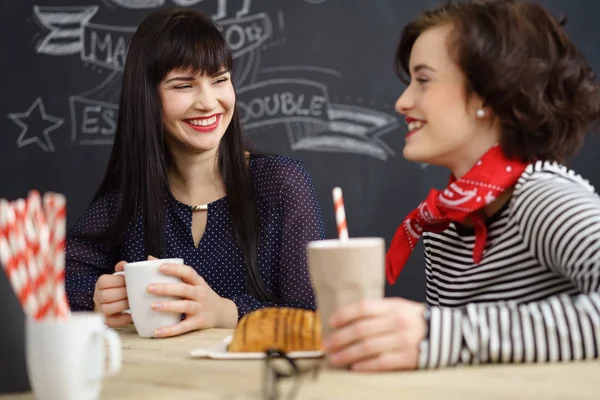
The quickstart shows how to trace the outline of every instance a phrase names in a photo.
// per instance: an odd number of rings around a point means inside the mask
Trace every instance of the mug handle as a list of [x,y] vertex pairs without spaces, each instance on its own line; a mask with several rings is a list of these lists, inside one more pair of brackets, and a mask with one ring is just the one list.
[[98,368],[91,368],[89,378],[92,381],[97,381],[116,375],[120,370],[122,365],[121,342],[118,334],[112,329],[107,326],[97,330],[93,334],[93,341],[92,343],[97,345],[99,341],[103,347],[105,342],[108,346],[108,351],[109,359],[108,370],[105,370],[104,366],[105,360],[98,360],[102,362]]
[[[119,272],[114,272],[113,275],[116,275],[125,276],[125,272],[123,271],[117,271]],[[127,309],[122,312],[124,314],[131,314],[131,313],[130,309]]]
[[105,328],[103,332],[103,336],[108,346],[109,352],[109,362],[108,369],[105,376],[110,377],[116,375],[120,371],[122,366],[122,362],[121,343],[120,338],[116,331],[110,328]]

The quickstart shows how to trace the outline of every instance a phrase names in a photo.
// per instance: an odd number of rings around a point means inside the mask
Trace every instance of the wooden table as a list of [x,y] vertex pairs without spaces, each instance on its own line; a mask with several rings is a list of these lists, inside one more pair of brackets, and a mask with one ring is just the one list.
[[[361,374],[341,370],[323,369],[315,382],[307,378],[300,389],[298,399],[314,400],[319,399],[334,400],[365,399],[372,397],[379,399],[451,400],[476,399],[547,399],[600,399],[600,361],[590,362],[568,363],[548,365],[516,365],[463,367],[441,370],[389,373]],[[166,339],[140,339],[132,327],[119,330],[123,348],[123,367],[118,375],[105,381],[101,399],[172,400],[261,399],[261,378],[263,362],[258,360],[218,360],[191,358],[188,353],[191,349],[210,346],[231,334],[230,330],[211,329]],[[0,399],[30,400],[34,398],[31,393],[0,397]]]

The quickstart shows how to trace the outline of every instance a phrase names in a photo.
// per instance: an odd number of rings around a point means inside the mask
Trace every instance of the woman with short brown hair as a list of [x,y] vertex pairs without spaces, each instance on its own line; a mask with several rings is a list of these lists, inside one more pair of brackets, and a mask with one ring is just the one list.
[[324,343],[332,365],[347,365],[357,370],[385,370],[441,367],[465,363],[566,361],[597,358],[600,340],[600,198],[588,182],[562,164],[581,146],[584,136],[600,119],[600,86],[587,62],[567,37],[561,24],[538,4],[516,0],[482,0],[448,4],[426,12],[404,28],[396,57],[400,77],[406,77],[407,88],[395,104],[398,112],[404,115],[409,129],[403,153],[408,160],[445,167],[451,171],[450,183],[442,192],[432,189],[428,197],[407,216],[395,235],[387,256],[386,274],[390,283],[395,281],[419,239],[424,238],[427,306],[400,298],[361,302],[338,310],[330,322],[336,330]]

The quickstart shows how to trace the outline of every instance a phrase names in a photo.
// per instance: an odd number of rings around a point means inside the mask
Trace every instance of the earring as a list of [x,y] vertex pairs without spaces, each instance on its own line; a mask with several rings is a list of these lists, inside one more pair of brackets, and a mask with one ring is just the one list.
[[476,116],[479,118],[483,118],[485,115],[485,111],[482,109],[478,109],[476,112]]

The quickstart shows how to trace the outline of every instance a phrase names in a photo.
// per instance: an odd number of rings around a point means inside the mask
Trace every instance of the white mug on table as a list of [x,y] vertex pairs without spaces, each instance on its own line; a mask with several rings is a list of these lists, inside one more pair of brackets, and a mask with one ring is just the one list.
[[131,314],[136,329],[140,337],[148,338],[153,337],[156,329],[173,325],[181,321],[181,314],[177,313],[163,312],[152,310],[152,303],[156,301],[165,300],[177,300],[177,298],[166,296],[157,296],[147,292],[148,285],[156,283],[181,283],[181,279],[176,277],[163,274],[159,271],[160,266],[167,263],[176,264],[183,264],[183,259],[179,258],[171,259],[154,259],[137,262],[128,263],[124,265],[124,271],[115,272],[114,275],[121,275],[125,276],[127,296],[130,309],[125,311]]
[[[26,361],[29,379],[36,399],[41,400],[99,400],[103,379],[107,376],[113,376],[121,370],[121,343],[117,333],[104,325],[104,315],[99,313],[77,312],[64,320],[52,318],[38,320],[28,317],[26,323]],[[105,342],[108,346],[109,362],[108,371],[105,371]]]

